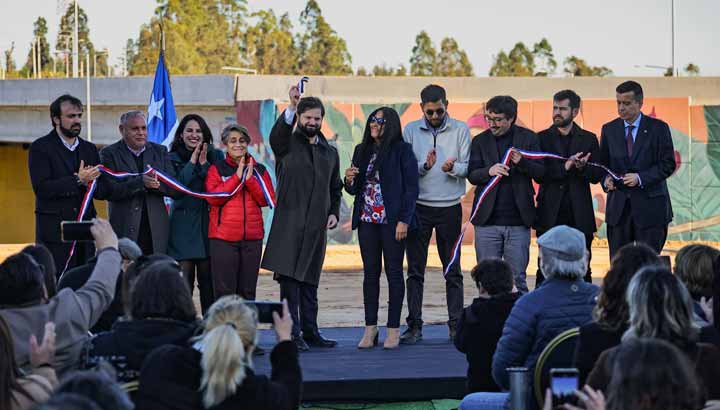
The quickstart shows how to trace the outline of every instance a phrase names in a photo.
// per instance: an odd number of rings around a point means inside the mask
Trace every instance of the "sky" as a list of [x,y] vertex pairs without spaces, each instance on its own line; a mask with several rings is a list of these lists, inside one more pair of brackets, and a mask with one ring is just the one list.
[[[493,2],[478,0],[319,0],[323,15],[338,34],[346,40],[354,68],[385,64],[393,66],[404,63],[407,68],[415,37],[421,30],[427,30],[438,49],[442,37],[453,36],[469,56],[476,76],[487,76],[494,56],[501,50],[509,51],[517,41],[522,41],[530,46],[544,37],[550,41],[559,64],[558,74],[562,73],[562,61],[571,54],[583,58],[590,64],[608,66],[619,76],[650,76],[662,74],[660,69],[645,66],[671,66],[671,0],[579,0],[573,1],[506,0]],[[720,0],[675,0],[675,53],[678,68],[692,62],[700,67],[702,76],[720,76],[720,47],[717,42],[720,37]],[[140,26],[150,20],[156,6],[156,0],[78,0],[88,15],[91,38],[97,49],[109,48],[111,65],[117,64],[128,38],[137,38]],[[0,0],[0,15],[4,17],[0,29],[0,50],[9,49],[12,42],[16,44],[14,58],[19,67],[24,64],[32,38],[32,24],[38,16],[46,17],[49,28],[48,39],[54,46],[63,0]],[[305,0],[248,0],[249,9],[273,8],[277,14],[288,12],[296,27]]]

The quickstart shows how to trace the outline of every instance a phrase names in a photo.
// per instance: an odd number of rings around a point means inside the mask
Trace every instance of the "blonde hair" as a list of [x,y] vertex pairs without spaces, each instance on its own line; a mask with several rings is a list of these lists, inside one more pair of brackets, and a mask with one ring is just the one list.
[[238,386],[242,384],[246,376],[246,367],[252,368],[252,353],[256,344],[257,331],[256,327],[257,321],[255,311],[246,305],[243,299],[236,295],[229,295],[219,299],[210,307],[205,320],[203,334],[196,339],[202,346],[202,357],[201,361],[202,373],[201,388],[204,406],[209,408],[219,404],[236,392]]

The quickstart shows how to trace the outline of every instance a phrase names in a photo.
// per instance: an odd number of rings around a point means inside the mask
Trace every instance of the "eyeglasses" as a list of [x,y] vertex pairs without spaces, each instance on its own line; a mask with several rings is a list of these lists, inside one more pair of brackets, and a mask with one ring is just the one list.
[[431,109],[425,110],[425,113],[427,117],[433,117],[435,113],[436,114],[440,117],[444,115],[445,113],[445,109],[443,108],[438,108],[440,109],[433,110]]
[[384,125],[386,122],[385,118],[377,117],[373,115],[371,117],[370,115],[369,122],[371,123],[375,123],[379,125],[380,126]]
[[494,124],[501,123],[507,119],[508,118],[502,117],[494,117],[487,115],[484,116],[485,120],[490,124]]

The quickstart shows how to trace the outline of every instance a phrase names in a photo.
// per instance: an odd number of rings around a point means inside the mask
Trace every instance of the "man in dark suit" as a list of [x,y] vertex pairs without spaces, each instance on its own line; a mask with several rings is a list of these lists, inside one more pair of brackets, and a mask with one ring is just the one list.
[[667,235],[668,225],[673,216],[671,203],[666,180],[674,171],[676,167],[673,144],[670,129],[665,122],[642,114],[643,92],[641,85],[633,81],[627,81],[615,88],[619,118],[603,125],[601,133],[600,154],[599,161],[610,168],[614,173],[623,176],[621,180],[615,180],[607,174],[602,185],[608,193],[606,213],[607,232],[611,259],[619,248],[632,241],[645,242],[658,252],[662,251]]
[[[44,245],[51,251],[59,276],[64,271],[68,260],[71,243],[62,243],[60,225],[62,220],[75,220],[79,213],[81,203],[89,184],[100,175],[97,165],[99,161],[98,151],[95,145],[80,138],[83,105],[80,100],[70,95],[61,95],[50,106],[50,114],[53,130],[47,135],[36,140],[31,144],[29,152],[29,171],[33,190],[35,194],[36,234],[36,242]],[[78,242],[74,254],[67,267],[71,268],[85,263],[94,253],[92,242]],[[95,217],[96,213],[92,201],[83,219],[89,220]]]
[[529,259],[530,229],[535,220],[534,190],[531,178],[541,178],[544,172],[544,163],[540,160],[532,160],[524,157],[517,151],[512,152],[509,167],[501,163],[504,154],[511,147],[532,151],[539,151],[538,136],[533,132],[515,124],[517,116],[517,101],[509,96],[496,96],[489,100],[485,105],[486,119],[490,127],[472,140],[469,164],[468,181],[477,186],[473,204],[477,203],[481,191],[494,176],[502,175],[500,183],[491,190],[485,198],[472,222],[475,227],[475,241],[476,257],[478,262],[490,258],[502,258],[512,267],[516,288],[523,293],[529,292],[526,281],[526,270]]
[[[102,176],[100,183],[107,186],[105,198],[109,201],[109,218],[115,232],[121,237],[126,237],[136,242],[145,254],[166,253],[169,233],[169,219],[163,196],[178,197],[180,193],[159,182],[156,175],[145,175],[119,179],[106,175]],[[135,173],[144,172],[148,165],[174,178],[175,173],[166,147],[147,141],[147,129],[145,116],[142,111],[130,111],[121,116],[119,129],[122,136],[121,140],[101,150],[100,157],[103,165],[114,171]]]
[[[583,129],[574,122],[580,110],[581,98],[573,90],[562,90],[553,96],[553,126],[538,133],[541,150],[570,158],[566,161],[551,159],[545,159],[545,174],[536,180],[540,184],[537,200],[537,217],[535,225],[537,238],[555,226],[566,225],[577,229],[585,235],[588,254],[588,267],[584,280],[591,283],[591,271],[589,261],[591,257],[591,247],[594,234],[597,230],[590,188],[590,183],[598,183],[604,175],[603,171],[596,167],[586,166],[588,160],[598,158],[599,147],[596,135]],[[545,280],[538,263],[536,287]]]

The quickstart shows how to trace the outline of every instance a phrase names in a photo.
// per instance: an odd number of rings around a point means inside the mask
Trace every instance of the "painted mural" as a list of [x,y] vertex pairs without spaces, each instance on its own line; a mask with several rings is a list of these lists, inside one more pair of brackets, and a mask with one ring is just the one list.
[[[669,240],[687,240],[720,241],[720,106],[702,106],[690,105],[689,98],[646,98],[643,108],[645,114],[666,121],[670,126],[673,138],[677,168],[668,181],[674,212],[674,220],[669,229]],[[339,152],[342,174],[349,165],[354,146],[360,142],[367,116],[381,104],[332,103],[327,105],[322,131]],[[253,135],[251,152],[274,172],[274,157],[267,141],[274,121],[287,105],[270,100],[237,102],[236,109],[238,122],[248,127]],[[599,135],[602,124],[616,117],[615,100],[585,100],[580,114],[576,120],[580,126]],[[537,132],[551,125],[552,100],[547,100],[519,101],[518,123]],[[484,102],[451,103],[448,108],[450,115],[467,123],[473,136],[488,128],[484,118]],[[350,227],[351,197],[343,192],[339,228],[329,232],[330,243],[354,243],[355,236]],[[605,208],[605,195],[599,185],[592,188],[599,238],[605,238],[604,212]],[[418,103],[388,104],[399,112],[403,125],[421,117],[422,113]],[[474,187],[468,183],[468,192],[463,201],[465,221],[469,216]],[[272,217],[272,211],[265,211],[268,224]],[[466,242],[470,243],[474,235],[466,235]]]

